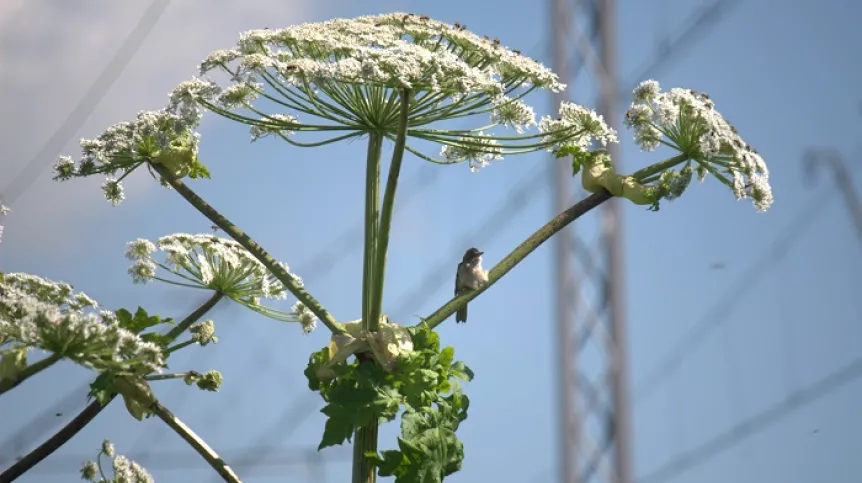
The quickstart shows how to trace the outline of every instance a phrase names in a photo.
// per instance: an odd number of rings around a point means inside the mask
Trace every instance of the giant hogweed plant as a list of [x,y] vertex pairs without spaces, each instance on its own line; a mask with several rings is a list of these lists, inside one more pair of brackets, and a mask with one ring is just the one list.
[[[464,304],[483,293],[544,242],[583,214],[616,196],[658,211],[660,202],[681,197],[695,175],[701,181],[712,175],[738,198],[750,198],[759,212],[772,204],[767,168],[760,156],[717,111],[707,95],[684,89],[661,90],[657,81],[646,80],[635,89],[624,121],[645,153],[665,146],[673,155],[630,174],[617,173],[606,149],[618,136],[594,111],[574,103],[562,103],[557,114],[538,118],[526,101],[538,91],[558,92],[565,88],[554,73],[530,58],[464,28],[409,14],[396,13],[245,32],[234,48],[214,52],[201,62],[199,76],[177,86],[164,110],[141,112],[134,120],[115,125],[93,140],[83,140],[80,160],[63,156],[55,167],[58,181],[104,174],[103,194],[114,205],[125,199],[121,181],[134,170],[145,169],[164,186],[174,191],[230,236],[175,234],[153,241],[140,239],[128,243],[129,274],[136,284],[154,281],[213,291],[212,299],[179,323],[148,314],[143,308],[110,312],[70,287],[25,274],[5,274],[0,285],[0,393],[8,390],[64,358],[95,370],[92,405],[54,438],[2,474],[13,478],[54,450],[119,394],[134,418],[157,415],[200,453],[226,481],[240,481],[234,471],[159,402],[149,383],[176,378],[215,391],[222,380],[217,372],[162,373],[173,351],[215,341],[211,320],[193,325],[219,300],[225,297],[274,320],[299,323],[305,333],[321,322],[331,333],[330,345],[312,353],[305,371],[310,389],[320,393],[326,418],[319,449],[351,442],[354,448],[353,482],[373,482],[377,476],[394,476],[396,482],[437,482],[460,469],[465,453],[456,431],[467,416],[469,401],[461,386],[474,375],[449,346],[442,349],[435,328]],[[190,188],[185,180],[211,177],[198,152],[200,137],[196,130],[204,113],[212,113],[249,126],[252,141],[265,136],[277,137],[292,147],[313,147],[353,139],[366,139],[362,305],[353,321],[340,321],[303,287],[302,280]],[[568,160],[589,195],[545,224],[492,268],[485,286],[453,298],[412,327],[390,319],[381,312],[387,253],[400,170],[406,156],[444,166],[465,163],[474,172],[507,156],[546,150]],[[393,448],[378,448],[378,426],[401,416],[401,433]],[[116,457],[113,481],[147,481],[146,471]],[[87,463],[81,474],[92,481],[108,481],[99,463]],[[394,146],[388,172],[382,179],[382,147],[388,141]],[[288,312],[261,302],[289,298],[296,300]],[[26,357],[33,348],[48,352],[48,356],[30,364]],[[452,129],[454,119],[476,127]]]

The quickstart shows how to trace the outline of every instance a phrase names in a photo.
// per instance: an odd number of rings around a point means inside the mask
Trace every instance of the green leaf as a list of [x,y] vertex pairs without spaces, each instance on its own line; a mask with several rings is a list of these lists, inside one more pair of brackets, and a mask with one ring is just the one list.
[[165,335],[154,332],[144,334],[140,335],[140,338],[145,341],[154,343],[158,345],[163,348],[165,348],[172,342],[172,338]]
[[118,321],[120,326],[138,335],[145,330],[154,326],[164,323],[173,324],[172,319],[168,319],[162,320],[160,316],[156,315],[150,316],[145,309],[139,306],[133,315],[125,309],[121,309],[116,312]]
[[408,411],[402,418],[402,437],[398,438],[399,452],[384,453],[380,476],[394,475],[396,483],[439,483],[446,476],[460,469],[464,457],[463,445],[456,437],[454,431],[448,428],[446,422],[446,415],[436,411],[431,411],[425,414],[412,411]]
[[415,351],[431,350],[436,353],[439,352],[439,335],[431,329],[427,324],[424,322],[414,328],[410,329],[412,341],[413,341]]
[[439,377],[438,373],[429,369],[420,369],[410,373],[404,382],[401,391],[405,398],[405,404],[412,408],[417,410],[428,407],[438,399],[437,389]]
[[454,359],[455,351],[454,347],[448,346],[443,349],[440,353],[439,358],[439,364],[444,367],[448,369]]
[[385,477],[390,476],[395,476],[401,466],[405,466],[406,467],[409,463],[400,451],[396,450],[386,450],[381,452],[381,455],[377,462],[379,476]]
[[90,385],[89,397],[96,399],[100,404],[102,406],[106,405],[110,400],[114,392],[113,389],[113,380],[114,376],[110,373],[105,372],[99,375]]
[[196,158],[193,163],[189,172],[188,176],[192,179],[198,179],[202,178],[209,179],[211,178],[210,172],[209,172],[207,167]]
[[352,416],[348,410],[342,406],[336,404],[330,403],[321,410],[322,413],[328,416],[321,442],[318,447],[318,451],[326,447],[338,445],[342,444],[346,441],[350,442],[354,430],[354,426],[352,422]]
[[473,372],[466,364],[461,361],[457,361],[451,365],[449,370],[450,374],[458,378],[468,382],[473,380],[474,374]]
[[318,371],[324,367],[329,362],[329,351],[328,346],[311,354],[309,358],[309,362],[304,372],[307,379],[309,388],[313,391],[320,391],[322,382],[318,376]]

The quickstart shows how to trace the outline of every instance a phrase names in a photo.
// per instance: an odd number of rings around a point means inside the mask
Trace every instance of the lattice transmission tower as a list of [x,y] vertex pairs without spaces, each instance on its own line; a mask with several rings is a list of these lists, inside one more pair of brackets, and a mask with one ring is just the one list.
[[[632,483],[630,422],[627,363],[627,331],[625,321],[620,209],[617,200],[613,199],[556,236],[554,257],[555,317],[557,326],[559,387],[559,475],[563,483]],[[619,131],[619,92],[616,53],[615,0],[550,0],[550,44],[553,68],[569,88],[555,96],[554,105],[566,100],[597,108],[609,125]],[[555,215],[584,195],[572,177],[571,167],[560,159],[552,176],[555,195]],[[612,145],[609,150],[613,160],[618,163],[619,149]]]

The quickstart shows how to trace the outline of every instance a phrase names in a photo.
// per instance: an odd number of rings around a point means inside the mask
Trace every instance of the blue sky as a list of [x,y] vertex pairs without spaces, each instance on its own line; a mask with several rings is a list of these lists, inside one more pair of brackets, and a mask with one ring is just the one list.
[[[828,175],[809,186],[799,163],[805,148],[832,147],[844,155],[856,180],[860,178],[860,108],[857,22],[862,5],[834,0],[819,2],[748,0],[728,8],[723,19],[653,76],[666,88],[681,86],[708,92],[722,112],[769,163],[776,203],[767,214],[758,214],[713,180],[691,187],[684,197],[653,214],[633,205],[625,208],[625,265],[632,385],[637,388],[727,291],[737,290],[714,329],[688,351],[676,371],[633,401],[635,473],[642,477],[856,359],[862,342],[862,301],[856,298],[862,277],[862,251],[840,197],[831,192]],[[556,474],[556,383],[550,270],[552,249],[548,243],[473,304],[469,325],[443,324],[440,335],[478,375],[465,389],[471,399],[470,417],[460,431],[467,453],[463,469],[451,481],[546,481]],[[305,151],[273,142],[249,143],[246,129],[212,117],[203,127],[202,157],[214,179],[190,185],[303,277],[310,291],[341,320],[359,317],[360,237],[329,270],[301,271],[335,238],[350,230],[361,217],[364,145],[358,142]],[[156,387],[163,402],[229,460],[261,445],[275,448],[267,460],[290,457],[303,463],[249,470],[236,463],[245,481],[260,482],[308,479],[305,458],[318,443],[324,421],[302,375],[308,354],[327,343],[324,329],[302,338],[298,327],[270,321],[225,302],[213,312],[220,344],[187,351],[188,368],[223,371],[225,384],[217,395],[166,382]],[[12,207],[0,251],[0,270],[29,272],[72,283],[110,308],[144,306],[150,311],[180,318],[202,301],[201,295],[155,285],[133,286],[125,273],[124,242],[178,232],[206,232],[210,223],[180,199],[141,174],[127,186],[127,201],[117,209],[100,199],[97,179],[54,185],[46,172]],[[211,13],[171,4],[156,30],[76,137],[93,137],[110,124],[163,105],[170,87],[193,74],[197,62],[209,51],[230,46],[240,30],[392,11],[422,12],[443,21],[457,21],[547,62],[547,7],[505,0],[489,3],[393,1],[363,3],[342,1],[312,4],[259,1],[247,10],[233,5]],[[437,168],[412,157],[405,165],[401,199],[418,190],[396,216],[383,310],[407,324],[449,299],[452,280],[412,298],[428,271],[454,265],[468,246],[479,244],[493,264],[552,216],[550,180],[492,238],[474,232],[524,180],[551,163],[544,155],[513,157],[473,175],[465,165]],[[15,115],[2,120],[0,190],[37,152],[95,78],[145,7],[126,10],[93,3],[75,14],[55,2],[43,1],[0,12],[0,97]],[[862,470],[861,382],[855,381],[787,415],[760,432],[677,477],[672,481],[825,483],[853,481]],[[178,455],[148,465],[159,482],[201,481],[209,475],[203,463],[157,420],[135,421],[115,403],[91,425],[21,482],[39,483],[70,477],[106,436],[133,459],[146,453]],[[643,68],[663,34],[675,33],[701,2],[619,0],[620,72],[626,85]],[[0,399],[0,434],[13,434],[89,379],[86,370],[60,365]],[[658,160],[661,154],[639,153],[623,132],[623,166],[628,172]],[[345,481],[348,461],[325,464],[318,481]],[[82,391],[50,425],[52,432],[85,405]],[[785,227],[816,202],[823,207],[788,236]],[[393,443],[397,426],[383,430],[382,449]],[[774,248],[776,237],[793,241],[785,255]],[[593,104],[587,90],[575,94],[580,103]],[[549,102],[536,98],[537,111],[547,113]],[[288,411],[294,425],[275,424]],[[188,469],[170,469],[177,459],[188,462]],[[747,268],[761,261],[765,268],[751,275]],[[323,458],[345,454],[337,449],[324,451]],[[63,152],[77,155],[73,142]],[[275,427],[282,435],[264,436]]]

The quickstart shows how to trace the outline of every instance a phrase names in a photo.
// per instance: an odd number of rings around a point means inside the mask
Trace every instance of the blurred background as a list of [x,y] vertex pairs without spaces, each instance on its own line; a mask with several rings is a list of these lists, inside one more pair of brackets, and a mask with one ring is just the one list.
[[[546,244],[470,306],[470,324],[440,326],[441,337],[477,374],[465,390],[471,399],[470,417],[459,432],[466,448],[464,467],[451,481],[660,483],[669,482],[727,482],[845,483],[862,481],[862,213],[855,193],[862,178],[859,47],[862,3],[845,1],[695,0],[396,1],[142,0],[137,2],[4,0],[0,7],[0,197],[13,211],[3,218],[0,271],[24,271],[71,283],[110,309],[144,307],[150,312],[181,319],[203,301],[201,293],[157,284],[132,285],[123,254],[126,241],[180,232],[209,233],[209,221],[140,170],[125,183],[127,200],[115,209],[102,198],[98,178],[52,183],[50,168],[60,154],[79,155],[77,139],[95,137],[112,124],[164,106],[171,88],[196,74],[196,65],[212,50],[232,47],[242,30],[396,11],[424,14],[490,36],[551,66],[571,85],[565,97],[596,108],[618,124],[636,82],[653,77],[666,89],[679,86],[705,91],[770,165],[775,207],[761,215],[711,178],[655,213],[629,204],[591,214],[555,242]],[[201,156],[213,177],[190,185],[304,279],[309,290],[342,321],[359,317],[364,144],[347,142],[307,151],[268,140],[249,144],[247,128],[210,115],[203,120]],[[249,482],[290,481],[347,482],[350,449],[316,450],[324,425],[320,402],[302,375],[309,354],[328,342],[325,328],[304,337],[298,325],[271,321],[225,301],[208,316],[215,320],[219,345],[184,350],[173,363],[173,369],[221,370],[226,380],[218,394],[170,381],[154,385],[163,403],[214,447]],[[402,174],[383,308],[397,322],[411,324],[451,298],[455,266],[468,246],[478,246],[491,266],[580,194],[564,163],[541,153],[508,159],[472,174],[465,164],[438,167],[409,156]],[[95,456],[103,437],[150,470],[158,482],[218,481],[202,460],[157,418],[137,422],[116,401],[70,442],[17,481],[33,483],[77,480],[80,463]],[[0,398],[0,471],[31,451],[83,409],[92,373],[61,363]],[[667,152],[641,153],[622,130],[619,161],[627,173],[664,158]],[[532,99],[539,114],[554,114],[559,99]],[[394,447],[398,426],[382,428],[380,448]]]

